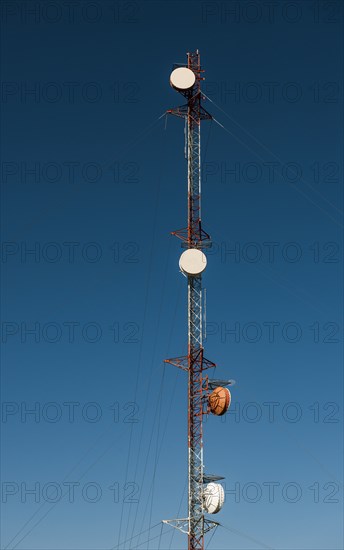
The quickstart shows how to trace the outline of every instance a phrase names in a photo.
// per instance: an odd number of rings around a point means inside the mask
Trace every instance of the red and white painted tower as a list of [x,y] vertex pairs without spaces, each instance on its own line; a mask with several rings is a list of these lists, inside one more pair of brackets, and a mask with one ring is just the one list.
[[232,381],[211,380],[205,375],[205,371],[217,365],[204,357],[203,338],[204,331],[203,318],[202,274],[208,264],[203,250],[211,246],[210,236],[202,229],[201,216],[201,120],[211,120],[212,116],[202,107],[202,98],[201,83],[204,79],[200,61],[200,55],[198,51],[187,54],[187,64],[174,66],[170,79],[171,86],[186,98],[186,104],[179,107],[168,110],[167,114],[173,114],[186,120],[188,171],[188,220],[187,227],[171,233],[181,239],[184,250],[180,258],[179,265],[181,272],[187,277],[188,297],[188,351],[187,355],[169,359],[165,361],[186,371],[188,376],[188,518],[164,520],[164,522],[180,530],[188,535],[188,550],[204,550],[204,534],[219,525],[204,515],[216,513],[221,509],[224,501],[224,492],[222,486],[215,482],[224,478],[217,476],[208,476],[204,473],[203,460],[203,415],[211,412],[217,415],[224,414],[230,405],[230,393],[226,387]]

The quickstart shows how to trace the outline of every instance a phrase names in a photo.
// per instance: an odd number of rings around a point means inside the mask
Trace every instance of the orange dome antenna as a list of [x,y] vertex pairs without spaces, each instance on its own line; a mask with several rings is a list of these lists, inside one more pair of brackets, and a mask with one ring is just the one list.
[[231,396],[230,392],[227,388],[219,386],[209,395],[208,400],[211,413],[217,416],[221,416],[225,414],[230,406],[231,400]]

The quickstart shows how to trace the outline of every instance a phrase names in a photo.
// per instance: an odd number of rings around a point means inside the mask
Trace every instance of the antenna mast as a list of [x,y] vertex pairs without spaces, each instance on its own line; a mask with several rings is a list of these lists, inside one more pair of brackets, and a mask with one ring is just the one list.
[[188,535],[188,550],[204,550],[204,534],[220,524],[205,517],[205,513],[217,513],[222,507],[224,500],[224,492],[222,486],[213,482],[224,478],[217,476],[208,476],[204,474],[203,457],[203,415],[211,412],[217,415],[223,415],[230,405],[230,392],[225,386],[230,385],[232,381],[216,381],[215,390],[210,393],[214,385],[203,372],[217,365],[204,357],[203,339],[202,288],[202,272],[206,269],[207,261],[203,249],[211,246],[210,236],[202,229],[201,220],[201,121],[213,118],[201,105],[202,96],[201,83],[204,78],[200,63],[200,55],[198,50],[193,53],[187,53],[187,65],[175,65],[170,78],[171,86],[187,99],[187,104],[168,110],[167,113],[184,118],[186,122],[188,173],[188,226],[171,233],[182,240],[181,246],[186,249],[181,255],[179,263],[181,272],[187,277],[188,297],[188,355],[164,360],[188,373],[188,517],[182,519],[164,520],[164,522],[180,530]]

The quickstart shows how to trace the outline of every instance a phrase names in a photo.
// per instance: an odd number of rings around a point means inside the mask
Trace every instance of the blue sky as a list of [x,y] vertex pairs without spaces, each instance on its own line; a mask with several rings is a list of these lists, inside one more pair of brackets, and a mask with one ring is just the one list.
[[203,194],[202,220],[213,241],[203,282],[207,289],[207,324],[206,357],[218,364],[215,377],[236,379],[229,413],[222,419],[208,417],[204,428],[206,472],[225,476],[226,503],[215,519],[225,526],[206,538],[209,550],[274,548],[282,550],[343,549],[342,330],[342,277],[343,35],[341,2],[173,1],[2,2],[2,237],[2,548],[11,550],[180,549],[186,546],[186,537],[160,525],[161,520],[186,515],[186,376],[162,361],[186,353],[186,282],[178,270],[180,243],[168,233],[186,225],[186,167],[182,120],[158,117],[183,100],[168,84],[172,64],[186,62],[186,52],[199,48],[205,73],[205,106],[221,125],[204,121],[202,129]]

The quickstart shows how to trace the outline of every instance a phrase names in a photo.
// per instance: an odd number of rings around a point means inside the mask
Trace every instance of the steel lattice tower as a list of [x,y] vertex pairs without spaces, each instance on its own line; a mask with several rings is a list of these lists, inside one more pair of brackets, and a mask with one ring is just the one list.
[[[202,279],[202,273],[194,275],[186,274],[188,290],[188,355],[164,360],[188,372],[188,518],[164,521],[188,534],[188,550],[204,550],[204,534],[219,524],[206,518],[204,514],[204,489],[205,477],[203,469],[203,434],[202,423],[208,387],[208,377],[204,375],[204,371],[209,368],[216,367],[214,363],[205,359],[203,346]],[[186,119],[187,139],[188,183],[188,227],[172,233],[181,239],[183,248],[200,250],[211,245],[209,235],[202,229],[201,220],[201,120],[213,118],[201,105],[202,98],[201,85],[203,71],[200,64],[200,53],[196,52],[187,54],[188,61],[186,67],[192,71],[195,76],[195,80],[191,88],[184,90],[177,90],[186,98],[187,103],[183,106],[168,110],[167,113]]]

